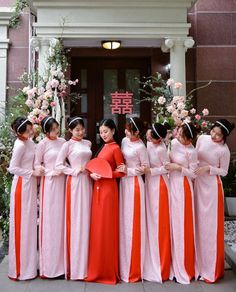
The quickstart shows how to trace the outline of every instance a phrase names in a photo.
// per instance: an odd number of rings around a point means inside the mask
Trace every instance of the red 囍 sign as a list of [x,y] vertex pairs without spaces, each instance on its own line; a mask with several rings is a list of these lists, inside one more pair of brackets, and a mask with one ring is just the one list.
[[132,114],[132,111],[133,107],[132,102],[133,93],[131,93],[127,91],[124,93],[118,93],[117,91],[113,93],[111,93],[112,101],[111,107],[112,113],[113,114]]

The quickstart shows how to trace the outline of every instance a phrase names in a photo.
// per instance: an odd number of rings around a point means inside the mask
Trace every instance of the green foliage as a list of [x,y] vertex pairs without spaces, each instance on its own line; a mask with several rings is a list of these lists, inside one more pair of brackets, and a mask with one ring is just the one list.
[[6,115],[4,119],[2,119],[0,127],[0,215],[0,227],[2,230],[3,238],[6,243],[8,241],[9,227],[9,215],[10,195],[12,179],[12,174],[8,173],[7,168],[9,165],[12,153],[12,150],[15,138],[11,129],[11,124],[14,119],[19,116],[27,116],[27,108],[25,104],[25,99],[21,92],[19,91],[18,95],[10,99],[9,103],[8,103],[6,111]]
[[230,197],[236,197],[236,160],[231,160],[227,176],[223,177],[222,178],[223,185],[224,189],[224,192],[225,196]]
[[26,7],[29,7],[28,1],[26,0],[16,0],[13,12],[13,14],[10,20],[10,27],[13,28],[18,28],[20,25],[20,18],[21,14]]

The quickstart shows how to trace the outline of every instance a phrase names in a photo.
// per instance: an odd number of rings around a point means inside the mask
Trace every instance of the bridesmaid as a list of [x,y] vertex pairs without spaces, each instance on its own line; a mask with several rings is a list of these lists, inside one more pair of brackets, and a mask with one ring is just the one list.
[[178,130],[177,134],[177,138],[173,139],[171,143],[170,158],[171,163],[168,164],[164,167],[170,172],[169,176],[170,188],[170,205],[171,215],[172,237],[172,262],[173,274],[171,278],[175,277],[176,281],[183,284],[189,284],[191,279],[193,279],[195,275],[195,251],[194,228],[194,213],[193,190],[193,183],[192,181],[195,177],[194,171],[197,169],[197,152],[192,144],[192,140],[196,138],[196,128],[190,123],[185,122]]
[[123,140],[122,145],[122,150],[127,168],[127,175],[121,179],[120,184],[120,272],[121,280],[128,282],[135,282],[140,281],[143,277],[143,269],[145,250],[145,192],[144,183],[141,175],[144,174],[144,167],[150,166],[149,165],[147,150],[144,144],[140,138],[144,128],[143,122],[139,118],[135,117],[133,118],[129,118],[126,124],[126,131],[125,129],[126,136]]
[[84,120],[79,117],[70,117],[67,122],[69,130],[72,135],[71,139],[63,145],[58,155],[56,163],[56,168],[67,175],[66,190],[66,200],[65,233],[65,263],[66,279],[77,280],[82,280],[87,277],[88,253],[90,217],[90,211],[92,191],[92,183],[90,178],[85,170],[85,166],[92,156],[91,147],[91,142],[83,139],[85,134]]
[[150,168],[145,168],[146,178],[146,213],[147,223],[146,250],[144,266],[144,279],[149,281],[162,282],[169,279],[171,263],[171,250],[170,227],[169,204],[169,195],[168,186],[169,188],[167,173],[169,172],[165,169],[165,165],[169,162],[166,146],[164,142],[167,132],[166,127],[159,123],[154,123],[150,131],[149,138],[149,142],[147,142],[147,148],[150,164]]
[[8,170],[14,177],[12,183],[10,198],[10,222],[9,245],[9,266],[8,275],[11,280],[26,280],[35,278],[37,275],[37,181],[36,176],[42,176],[44,171],[41,166],[38,170],[34,170],[35,144],[30,138],[33,133],[32,123],[27,119],[19,116],[12,124],[12,128],[17,136],[14,146],[12,156]]
[[196,146],[198,154],[199,168],[194,172],[198,175],[194,184],[195,190],[196,229],[196,255],[197,265],[199,269],[199,276],[207,282],[214,282],[224,276],[224,195],[220,176],[226,176],[227,174],[230,160],[230,152],[226,143],[226,140],[235,126],[227,120],[221,119],[216,121],[211,130],[210,135],[203,135],[199,137]]
[[49,116],[44,118],[41,123],[42,129],[46,136],[43,140],[41,140],[37,146],[35,160],[35,169],[43,165],[45,169],[45,176],[41,179],[40,188],[39,233],[40,278],[53,278],[61,276],[65,274],[64,265],[64,219],[64,211],[65,205],[64,201],[65,193],[65,177],[60,170],[55,170],[55,164],[58,152],[59,152],[65,141],[63,138],[59,138],[59,124],[55,119]]
[[118,167],[124,164],[123,156],[119,146],[117,143],[118,139],[116,126],[113,120],[109,119],[106,119],[101,121],[99,129],[101,138],[104,142],[104,144],[97,155],[98,158],[105,159],[110,165],[113,171],[113,178],[103,178],[99,175],[95,173],[91,173],[90,175],[95,182],[94,185],[92,198],[91,217],[89,248],[88,276],[86,280],[88,281],[109,284],[115,284],[120,280],[119,275],[118,263],[119,255],[119,215],[118,210],[119,206],[118,199],[118,188],[116,179],[124,175],[123,170]]

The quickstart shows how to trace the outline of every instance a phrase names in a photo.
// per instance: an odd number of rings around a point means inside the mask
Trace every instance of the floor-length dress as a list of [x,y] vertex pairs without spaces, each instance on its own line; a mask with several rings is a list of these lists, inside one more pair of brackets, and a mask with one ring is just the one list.
[[175,277],[178,283],[189,284],[191,279],[195,277],[195,247],[194,224],[194,209],[193,186],[193,180],[195,177],[194,171],[197,167],[197,152],[192,144],[186,145],[181,144],[177,139],[173,139],[171,143],[170,160],[171,162],[176,163],[182,166],[182,171],[170,171],[169,177],[170,187],[170,199],[171,221],[172,243],[172,269],[171,278]]
[[169,162],[166,145],[162,142],[157,144],[151,142],[147,142],[147,148],[150,164],[150,174],[147,174],[145,182],[146,190],[146,232],[146,249],[144,265],[144,279],[149,281],[162,282],[169,279],[171,264],[171,249],[170,226],[169,194],[169,182],[167,174],[167,171],[164,166]]
[[120,184],[120,272],[121,280],[128,282],[135,282],[141,280],[143,277],[143,268],[145,252],[145,235],[146,231],[145,220],[145,191],[144,182],[141,175],[137,175],[135,168],[142,166],[149,166],[147,150],[143,142],[139,139],[132,141],[130,139],[124,138],[122,144],[122,150],[127,168],[127,175],[121,179]]
[[[92,155],[91,148],[91,142],[83,139],[78,141],[72,137],[69,141],[64,144],[57,157],[56,168],[61,170],[67,175],[66,186],[65,220],[65,263],[66,279],[77,280],[82,280],[87,277],[89,235],[90,223],[90,213],[92,193],[92,182],[88,173],[84,172],[77,173],[79,168],[84,168],[87,163],[90,159]],[[66,162],[68,160],[69,164]]]
[[226,176],[227,174],[230,160],[230,152],[227,145],[222,142],[221,143],[217,143],[212,140],[210,135],[203,135],[198,138],[196,147],[198,154],[199,166],[210,166],[210,172],[200,175],[196,178],[194,186],[195,196],[196,233],[196,259],[199,272],[198,276],[200,276],[211,283],[224,276],[224,195],[220,176]]
[[9,244],[9,267],[8,274],[9,278],[16,280],[25,280],[35,278],[37,275],[37,178],[32,175],[35,155],[35,145],[33,141],[29,139],[24,141],[18,138],[15,142],[12,156],[8,170],[12,174],[14,174],[11,190],[10,199],[10,221]]
[[108,161],[113,171],[113,178],[102,178],[94,183],[92,199],[90,232],[89,247],[89,253],[88,274],[87,281],[109,284],[115,284],[120,280],[119,275],[119,262],[118,264],[119,256],[119,214],[118,187],[116,178],[123,176],[123,174],[114,170],[123,163],[124,163],[123,156],[119,146],[116,142],[109,142],[111,143],[106,143],[98,155],[98,158],[102,158]]
[[65,178],[64,173],[58,176],[54,176],[55,168],[55,164],[58,153],[65,142],[64,138],[51,139],[46,137],[37,145],[35,159],[35,169],[41,165],[45,167],[45,175],[41,178],[40,187],[40,197],[39,220],[39,253],[40,275],[43,278],[53,278],[65,274],[64,265],[64,220],[65,198]]

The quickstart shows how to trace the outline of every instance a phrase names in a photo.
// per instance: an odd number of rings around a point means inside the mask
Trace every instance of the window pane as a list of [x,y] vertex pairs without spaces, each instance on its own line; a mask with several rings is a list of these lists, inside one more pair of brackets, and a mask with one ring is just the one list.
[[86,69],[82,69],[81,72],[80,85],[81,83],[81,89],[86,89],[87,87],[87,71]]
[[139,117],[140,113],[140,102],[139,104],[140,98],[139,90],[140,86],[139,84],[140,76],[140,71],[137,69],[130,69],[126,70],[126,88],[128,91],[133,93],[133,114],[138,115]]
[[87,113],[87,93],[82,93],[81,96],[81,100],[80,98],[81,104],[81,113]]
[[111,112],[111,93],[112,93],[118,90],[118,72],[117,70],[107,69],[105,70],[104,71],[104,94],[103,98],[104,112],[104,118],[113,118],[115,121],[116,119],[116,115],[113,115]]

